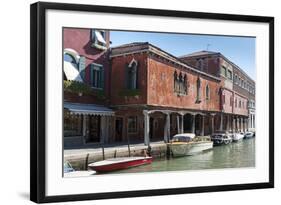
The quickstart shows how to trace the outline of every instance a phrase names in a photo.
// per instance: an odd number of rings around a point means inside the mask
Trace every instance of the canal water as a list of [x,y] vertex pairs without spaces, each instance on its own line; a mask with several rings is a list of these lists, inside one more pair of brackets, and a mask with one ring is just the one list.
[[170,171],[189,170],[214,169],[227,168],[255,167],[255,138],[250,139],[246,139],[236,143],[235,142],[227,145],[216,146],[212,149],[196,155],[176,158],[154,160],[152,164],[137,167],[124,170],[116,171],[111,173],[125,173],[148,172]]

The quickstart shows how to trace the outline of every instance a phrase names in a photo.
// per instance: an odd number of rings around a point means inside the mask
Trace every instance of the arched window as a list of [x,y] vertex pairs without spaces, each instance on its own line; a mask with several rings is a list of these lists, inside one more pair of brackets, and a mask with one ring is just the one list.
[[174,92],[177,92],[177,73],[175,70],[174,75]]
[[188,93],[188,88],[187,90],[188,87],[187,76],[185,73],[184,78],[184,83],[183,81],[184,87],[184,94],[187,95]]
[[134,58],[127,67],[127,88],[130,89],[137,89],[137,68],[138,64],[136,60]]
[[198,103],[201,102],[201,81],[199,77],[198,78],[196,83],[197,91],[196,100]]
[[187,76],[185,73],[184,76],[182,72],[181,71],[179,75],[178,75],[176,70],[174,73],[174,74],[174,92],[181,95],[186,95],[187,93]]
[[66,80],[71,80],[80,82],[84,82],[83,81],[80,74],[79,65],[79,58],[81,58],[78,53],[74,50],[69,48],[65,49],[64,50],[64,60],[63,64],[64,76]]
[[182,94],[183,92],[183,77],[181,72],[180,71],[179,78],[179,93]]
[[205,90],[206,94],[205,92],[206,96],[206,100],[209,100],[210,98],[210,89],[208,83],[206,86],[206,92]]
[[76,60],[72,55],[68,53],[64,53],[64,61],[67,62],[71,63],[78,71],[78,68]]

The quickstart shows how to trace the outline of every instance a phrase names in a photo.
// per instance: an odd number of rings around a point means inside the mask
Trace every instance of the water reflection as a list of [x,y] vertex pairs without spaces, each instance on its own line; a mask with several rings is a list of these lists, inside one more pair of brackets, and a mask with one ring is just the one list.
[[247,139],[236,143],[232,143],[228,145],[216,146],[211,150],[192,156],[173,158],[169,160],[164,159],[160,160],[154,160],[152,164],[133,168],[125,170],[121,170],[113,173],[125,173],[148,172],[169,171],[192,170],[211,169],[226,168],[255,167],[255,139]]

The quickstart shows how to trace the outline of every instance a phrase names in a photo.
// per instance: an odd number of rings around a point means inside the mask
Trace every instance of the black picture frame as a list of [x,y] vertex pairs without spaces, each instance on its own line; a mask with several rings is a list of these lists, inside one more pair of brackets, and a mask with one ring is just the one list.
[[[35,202],[39,203],[84,200],[91,200],[117,198],[161,195],[178,194],[225,191],[251,189],[274,188],[274,18],[262,16],[236,15],[212,13],[195,12],[134,8],[104,6],[92,5],[75,4],[55,3],[39,2],[31,5],[30,10],[30,61],[31,65],[30,72],[30,141],[30,199]],[[252,183],[246,184],[196,187],[178,188],[151,190],[131,191],[121,192],[97,193],[70,195],[50,196],[46,196],[45,188],[46,182],[45,178],[46,174],[45,159],[46,155],[45,151],[46,131],[45,125],[46,107],[46,98],[45,93],[46,83],[45,75],[46,71],[45,64],[45,52],[46,44],[45,40],[46,36],[45,28],[46,24],[46,12],[48,9],[73,11],[100,12],[128,14],[145,15],[202,19],[226,20],[254,22],[261,22],[269,25],[269,105],[269,131],[268,135],[269,139],[269,181],[261,183]]]

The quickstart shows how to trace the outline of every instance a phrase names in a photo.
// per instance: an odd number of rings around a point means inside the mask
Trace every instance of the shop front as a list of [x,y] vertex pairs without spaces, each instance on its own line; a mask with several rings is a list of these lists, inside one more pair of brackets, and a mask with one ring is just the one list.
[[93,104],[71,103],[65,102],[64,105],[64,147],[67,148],[77,147],[86,145],[97,144],[102,144],[109,143],[111,138],[114,118],[114,111],[107,107]]

